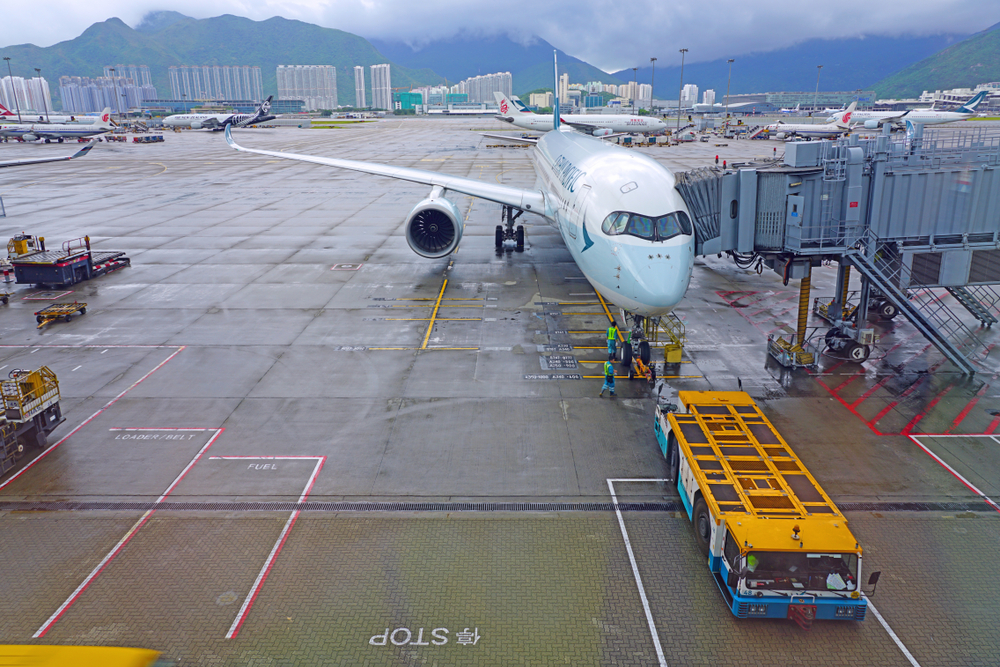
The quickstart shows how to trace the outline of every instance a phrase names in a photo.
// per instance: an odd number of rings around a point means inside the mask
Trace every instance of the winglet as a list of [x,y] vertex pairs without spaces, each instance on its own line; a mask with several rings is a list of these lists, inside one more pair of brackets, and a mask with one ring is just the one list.
[[85,156],[94,146],[95,141],[91,140],[81,149],[67,159],[71,160],[77,158]]
[[554,98],[553,121],[553,129],[558,130],[560,125],[560,106],[558,93],[559,91],[559,78],[557,60],[557,51],[554,49]]
[[231,131],[232,125],[227,123],[225,129],[225,139],[227,144],[236,150],[240,151],[242,149],[233,139],[231,135]]

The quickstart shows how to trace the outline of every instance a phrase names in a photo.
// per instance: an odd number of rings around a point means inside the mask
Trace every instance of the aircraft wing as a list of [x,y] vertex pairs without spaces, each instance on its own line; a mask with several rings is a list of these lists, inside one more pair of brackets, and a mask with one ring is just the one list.
[[71,160],[85,155],[94,147],[94,142],[92,141],[72,155],[68,156],[52,157],[2,162],[0,162],[0,168],[7,167],[15,167],[42,163]]
[[546,215],[546,202],[542,192],[535,190],[528,190],[435,172],[357,161],[247,148],[238,145],[232,138],[231,127],[227,125],[225,135],[227,143],[237,151],[252,153],[274,157],[295,160],[393,178],[411,182],[435,186],[542,215]]
[[481,136],[524,143],[533,145],[537,143],[538,139],[529,137],[520,137],[508,135],[484,133],[480,133]]

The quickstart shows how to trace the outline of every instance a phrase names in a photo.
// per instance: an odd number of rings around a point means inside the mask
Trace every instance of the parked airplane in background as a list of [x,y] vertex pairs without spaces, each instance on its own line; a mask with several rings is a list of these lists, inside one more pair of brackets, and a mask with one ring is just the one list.
[[[642,133],[652,133],[664,131],[667,127],[663,120],[649,116],[595,114],[567,116],[560,113],[560,121],[576,130],[599,137],[619,133],[637,132]],[[523,129],[542,131],[547,131],[553,128],[553,114],[536,114],[524,107],[523,103],[519,106],[500,92],[494,92],[501,113],[494,117]]]
[[163,122],[164,126],[183,128],[221,130],[230,125],[242,127],[271,120],[276,117],[269,114],[271,101],[274,96],[270,96],[251,114],[212,114],[194,113],[174,114],[166,117]]
[[823,124],[792,124],[782,121],[766,126],[766,130],[771,134],[775,134],[780,138],[795,136],[820,138],[837,137],[849,132],[851,128],[850,123],[857,102],[852,102],[848,108],[836,121]]
[[16,160],[0,162],[0,168],[11,167],[16,167],[51,162],[66,161],[82,157],[88,153],[94,147],[94,142],[92,141],[72,155],[68,156],[37,158],[22,160]]
[[16,123],[0,125],[0,137],[19,139],[23,141],[35,141],[39,139],[44,139],[45,143],[50,143],[53,138],[60,143],[65,139],[94,137],[111,131],[110,108],[106,107],[95,123],[87,125],[74,123],[70,124],[42,123]]
[[[464,218],[457,205],[447,197],[448,192],[481,198],[501,205],[508,232],[513,230],[513,221],[524,212],[537,214],[558,229],[574,261],[589,281],[606,299],[628,312],[634,336],[644,317],[660,317],[680,303],[690,282],[694,261],[694,237],[690,213],[684,200],[675,188],[675,177],[666,167],[648,157],[569,129],[558,116],[550,117],[550,130],[536,140],[533,158],[537,179],[535,188],[519,188],[478,179],[398,166],[246,148],[236,145],[227,126],[226,141],[236,150],[394,178],[429,186],[429,196],[414,207],[405,219],[404,232],[408,244],[418,255],[432,259],[444,258],[456,250],[462,238]],[[496,231],[498,248],[502,248],[506,233],[500,225]],[[649,347],[645,341],[638,343],[637,352],[648,359]],[[523,247],[523,228],[517,227],[518,245]]]
[[798,113],[800,108],[800,104],[797,104],[795,108],[791,109],[783,108],[779,110],[779,113],[784,114],[791,114]]
[[[928,124],[942,124],[967,119],[973,117],[975,110],[988,94],[988,91],[981,91],[955,111],[946,111],[931,109],[914,109],[906,111],[860,111],[853,114],[852,121],[861,123],[866,129],[877,129],[886,123],[890,123],[896,128],[903,128],[906,122]],[[840,114],[834,114],[828,121],[835,121]]]
[[18,113],[10,111],[2,105],[0,105],[0,121],[4,122],[39,123],[68,123],[91,124],[99,120],[99,116],[82,114],[78,115],[71,115],[43,114],[33,111],[30,114],[25,112],[20,112],[21,121],[18,121]]

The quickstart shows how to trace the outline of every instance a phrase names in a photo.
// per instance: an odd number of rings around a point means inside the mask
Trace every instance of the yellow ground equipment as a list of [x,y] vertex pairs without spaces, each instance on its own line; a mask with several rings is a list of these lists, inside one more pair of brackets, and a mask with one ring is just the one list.
[[157,651],[146,649],[115,647],[80,646],[26,645],[0,645],[0,665],[44,667],[149,667],[155,663],[159,655]]
[[71,321],[73,314],[78,312],[82,315],[86,313],[86,303],[76,302],[71,303],[55,304],[46,307],[39,311],[35,312],[36,320],[39,329],[54,321],[61,319],[66,322]]
[[48,436],[64,419],[61,414],[59,385],[56,375],[45,365],[34,371],[16,369],[10,372],[7,380],[0,381],[0,397],[3,401],[4,412],[0,422],[0,474],[8,471],[23,454],[26,446],[45,447]]
[[743,392],[682,391],[678,393],[681,412],[665,412],[657,406],[654,429],[686,511],[693,524],[696,541],[732,613],[741,618],[788,618],[808,629],[814,619],[862,621],[866,616],[867,602],[860,589],[862,549],[848,527],[846,519],[749,396]]

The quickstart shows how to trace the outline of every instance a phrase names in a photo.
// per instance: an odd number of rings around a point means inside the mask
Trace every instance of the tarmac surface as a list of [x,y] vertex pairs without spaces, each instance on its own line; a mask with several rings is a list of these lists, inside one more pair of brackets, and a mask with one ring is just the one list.
[[[995,665],[999,662],[1000,514],[987,502],[1000,500],[1000,363],[987,356],[982,373],[964,378],[904,320],[881,325],[878,351],[862,366],[825,356],[816,371],[787,371],[766,357],[767,335],[794,331],[798,290],[772,272],[742,271],[726,258],[698,258],[688,296],[677,310],[688,332],[683,363],[660,369],[675,389],[747,390],[844,512],[865,550],[864,569],[883,572],[866,622],[817,622],[808,633],[789,621],[735,620],[726,607],[697,549],[653,435],[651,391],[644,381],[620,379],[616,399],[598,397],[606,314],[554,229],[529,215],[526,250],[496,254],[492,244],[500,207],[459,195],[453,198],[468,222],[459,251],[445,260],[424,260],[403,240],[403,220],[428,187],[232,151],[219,133],[189,130],[152,145],[100,144],[82,160],[0,171],[1,233],[45,235],[49,248],[87,234],[97,250],[127,250],[133,266],[60,292],[15,284],[0,320],[0,372],[48,365],[59,375],[65,423],[0,480],[0,642],[148,646],[176,665]],[[395,164],[526,187],[535,184],[529,151],[476,133],[504,129],[488,119],[389,119],[327,131],[287,128],[238,131],[237,141],[251,147]],[[641,149],[675,170],[782,155],[780,141],[717,141]],[[87,314],[37,330],[33,313],[50,302],[86,301]],[[73,152],[71,146],[3,144],[0,160]],[[837,267],[814,270],[813,295],[831,295]],[[991,346],[1000,331],[976,331]]]

